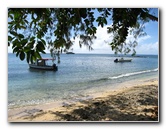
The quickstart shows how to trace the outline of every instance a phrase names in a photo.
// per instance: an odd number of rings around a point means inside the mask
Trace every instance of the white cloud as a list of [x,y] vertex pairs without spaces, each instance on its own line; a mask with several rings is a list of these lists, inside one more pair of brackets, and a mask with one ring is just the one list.
[[[111,34],[107,34],[107,27],[109,26],[104,26],[103,28],[101,27],[97,27],[97,34],[96,32],[97,39],[94,40],[94,44],[92,46],[94,50],[92,51],[90,51],[84,46],[83,45],[81,49],[79,46],[79,41],[78,37],[75,41],[75,44],[73,46],[73,51],[76,53],[99,53],[103,54],[104,53],[109,54],[109,53],[113,54],[114,52],[112,51],[110,46],[104,41],[110,42],[112,41],[112,37]],[[137,54],[157,54],[158,52],[158,42],[154,43],[149,43],[149,41],[147,40],[151,39],[151,36],[150,35],[146,35],[146,36],[139,37],[137,40],[138,44],[138,46],[136,46],[136,50]],[[127,38],[127,42],[132,41],[134,41],[134,39],[133,35],[129,35]]]
[[158,50],[159,46],[158,47],[158,42],[154,42],[156,43],[144,43],[138,44],[138,46],[136,48],[136,52],[140,54],[158,54]]
[[[146,35],[146,36],[139,37],[137,40],[138,44],[135,49],[137,54],[158,54],[158,50],[159,46],[158,48],[158,42],[157,41],[155,42],[156,41],[152,42],[151,39],[152,37],[150,35]],[[133,41],[134,41],[134,39],[133,35],[128,35],[126,42]]]
[[107,43],[111,42],[112,38],[110,34],[107,34],[107,27],[110,25],[106,25],[108,26],[104,26],[103,29],[101,26],[97,27],[97,30],[96,35],[97,39],[93,40],[93,43],[92,48],[95,50],[89,51],[87,47],[86,49],[86,46],[82,46],[80,49],[79,45],[79,39],[77,38],[76,37],[75,42],[72,48],[74,49],[72,50],[76,53],[103,53],[101,54],[108,53],[113,53],[109,44]]
[[138,38],[138,41],[139,43],[144,41],[145,40],[150,39],[152,37],[149,35],[148,35]]
[[[150,35],[147,35],[137,38],[137,42],[140,43],[146,40],[151,38],[151,36]],[[126,42],[133,41],[134,41],[134,39],[133,35],[128,35],[127,38]]]

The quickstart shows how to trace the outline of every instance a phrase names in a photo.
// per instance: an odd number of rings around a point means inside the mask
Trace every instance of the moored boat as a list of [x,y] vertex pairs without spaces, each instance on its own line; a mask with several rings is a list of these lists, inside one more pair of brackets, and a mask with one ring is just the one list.
[[76,53],[70,52],[66,52],[66,54],[74,54]]
[[53,65],[49,65],[48,66],[47,61],[52,60],[54,59],[45,59],[41,58],[43,59],[38,59],[34,62],[35,63],[29,64],[29,68],[33,69],[46,70],[53,70],[57,71],[58,69],[58,68],[54,62]]
[[117,58],[113,61],[116,62],[131,62],[133,60],[131,59],[126,59],[122,58],[118,59]]

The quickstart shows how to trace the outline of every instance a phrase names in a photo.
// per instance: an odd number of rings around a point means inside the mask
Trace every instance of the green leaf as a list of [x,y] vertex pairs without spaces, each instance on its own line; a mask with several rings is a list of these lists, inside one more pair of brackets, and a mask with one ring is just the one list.
[[30,52],[33,57],[34,55],[34,50],[31,50]]
[[86,18],[87,17],[87,13],[85,12],[87,12],[86,9],[87,8],[81,8],[79,11],[81,17]]
[[13,21],[13,16],[11,14],[9,15],[8,15]]
[[29,64],[30,58],[30,52],[25,53],[27,54],[26,59]]
[[37,58],[41,58],[41,56],[38,50],[37,52],[36,50],[35,55]]
[[45,47],[41,41],[40,40],[36,46],[37,50],[41,51],[45,49]]
[[14,39],[10,36],[8,36],[8,41],[12,41]]
[[89,21],[90,20],[86,19],[84,21],[88,27],[89,24]]
[[46,52],[42,50],[41,52],[40,50],[41,53],[46,54]]
[[38,33],[37,38],[41,39],[42,36],[40,36],[42,35]]
[[41,39],[41,41],[45,46],[46,44],[45,40]]
[[31,37],[30,40],[30,41],[34,41],[35,37]]
[[17,36],[20,38],[24,38],[24,35],[20,34]]
[[15,47],[13,50],[13,54],[14,53],[19,51],[19,47]]
[[20,52],[21,51],[17,51],[16,56],[17,58],[18,56]]
[[12,31],[10,31],[10,35],[11,34],[15,36],[19,36],[18,35],[16,32]]
[[30,59],[31,63],[33,63],[33,56],[31,54]]
[[103,28],[104,25],[103,22],[100,22],[101,27]]
[[12,49],[17,46],[18,47],[20,47],[20,43],[19,43],[18,39],[15,39],[12,44]]
[[32,41],[29,43],[28,43],[27,47],[32,48],[34,47],[35,41],[34,39],[33,41]]
[[22,50],[20,54],[20,59],[23,60],[25,59],[25,54]]
[[21,42],[22,47],[26,46],[25,45],[28,41],[28,39],[23,39]]
[[27,20],[23,20],[28,24],[29,22]]
[[36,51],[32,50],[30,52],[30,60],[32,64],[33,62],[36,58],[35,56],[35,52]]
[[21,26],[20,24],[20,28],[25,29],[27,28],[25,26]]
[[103,23],[106,24],[107,24],[107,22],[106,18],[103,18]]

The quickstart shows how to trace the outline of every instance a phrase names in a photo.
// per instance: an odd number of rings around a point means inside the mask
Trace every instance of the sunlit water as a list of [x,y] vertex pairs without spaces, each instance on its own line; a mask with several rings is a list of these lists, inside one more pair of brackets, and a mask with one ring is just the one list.
[[[106,54],[68,54],[61,54],[61,62],[58,66],[58,71],[47,71],[31,70],[26,62],[27,61],[20,61],[16,56],[12,54],[8,54],[8,107],[10,108],[30,105],[46,103],[54,102],[62,100],[70,100],[76,101],[82,99],[88,99],[91,95],[93,93],[104,90],[107,88],[114,88],[117,84],[125,82],[131,80],[135,80],[143,78],[147,78],[151,76],[158,76],[158,56],[154,55],[142,55],[139,57],[125,57],[128,58],[132,58],[132,62],[118,63],[114,63],[114,59],[115,59],[114,55]],[[50,57],[50,54],[47,54],[42,57]]]

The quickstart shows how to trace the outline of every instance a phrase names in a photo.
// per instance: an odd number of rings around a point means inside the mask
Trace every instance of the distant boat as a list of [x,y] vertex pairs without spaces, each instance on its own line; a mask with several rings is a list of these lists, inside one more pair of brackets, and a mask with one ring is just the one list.
[[113,61],[116,62],[131,62],[133,60],[131,59],[126,59],[122,58],[118,59],[117,58]]
[[45,59],[41,58],[43,59],[38,59],[34,62],[36,63],[29,64],[29,67],[32,69],[47,70],[53,70],[57,71],[58,69],[58,68],[55,63],[52,65],[48,65],[47,66],[46,61],[52,60],[54,59]]
[[76,53],[70,52],[66,52],[66,54],[74,54]]

